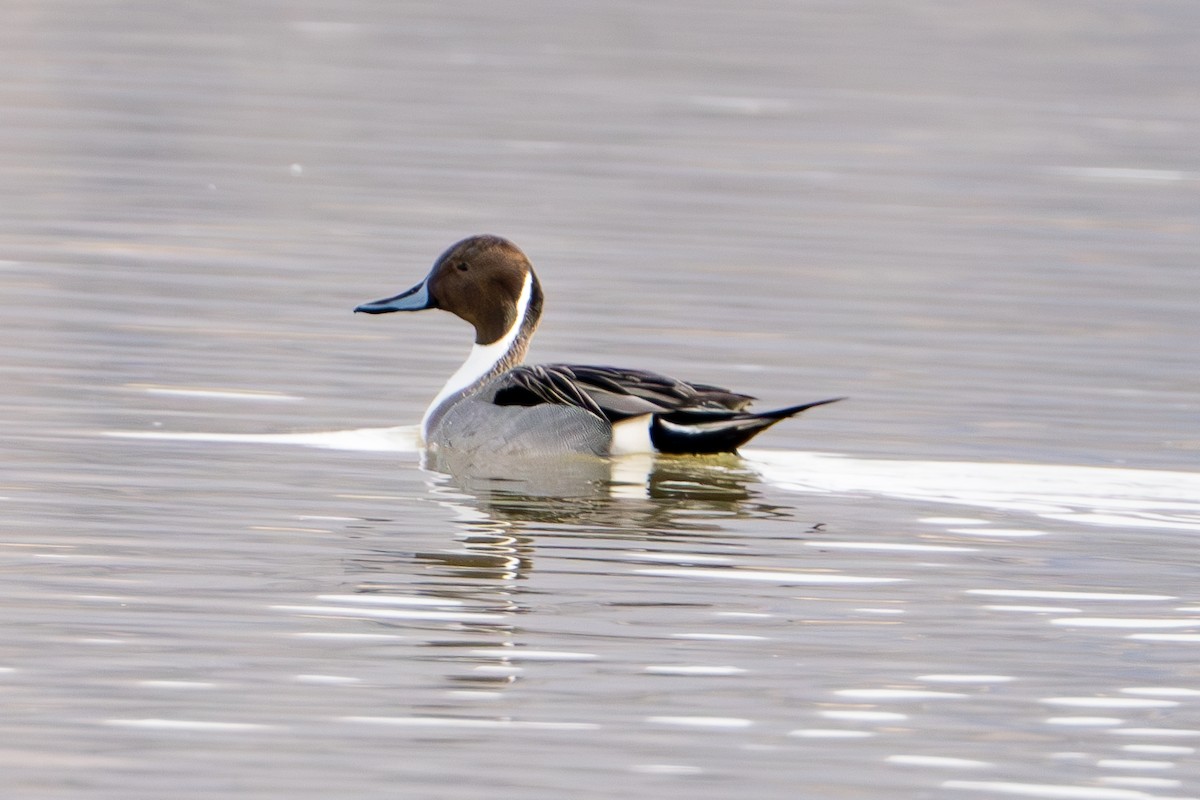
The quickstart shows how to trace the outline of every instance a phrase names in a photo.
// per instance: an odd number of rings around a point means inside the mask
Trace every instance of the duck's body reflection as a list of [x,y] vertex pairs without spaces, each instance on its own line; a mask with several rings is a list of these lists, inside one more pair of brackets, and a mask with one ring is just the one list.
[[[540,459],[461,460],[426,452],[423,465],[428,474],[432,496],[454,512],[459,529],[452,538],[462,546],[430,551],[392,550],[394,559],[417,559],[429,567],[427,573],[441,592],[458,582],[460,593],[495,592],[498,584],[522,580],[533,569],[539,533],[559,539],[563,536],[635,543],[638,548],[658,544],[675,548],[681,542],[696,543],[703,540],[718,547],[727,541],[731,520],[790,517],[793,509],[765,502],[753,487],[759,476],[739,456],[605,458],[573,455]],[[387,547],[381,547],[363,568],[374,573],[387,572]],[[381,576],[380,582],[366,580],[360,588],[364,591],[386,591],[391,582]]]
[[476,455],[460,458],[454,454],[424,453],[423,467],[430,471],[436,485],[453,487],[463,493],[461,500],[493,521],[592,524],[607,530],[626,529],[651,533],[694,528],[708,509],[714,517],[778,515],[785,509],[756,502],[759,494],[749,487],[760,479],[756,471],[735,453],[700,457],[638,455],[610,458],[570,454],[551,458],[482,460]]
[[[576,456],[531,460],[467,461],[427,454],[424,463],[433,499],[454,512],[454,530],[441,546],[412,549],[409,521],[381,522],[367,552],[349,566],[358,594],[379,596],[380,600],[418,596],[501,616],[503,620],[429,626],[427,659],[447,663],[446,680],[490,692],[520,680],[526,660],[577,660],[597,657],[593,652],[544,647],[547,637],[556,642],[554,610],[579,582],[575,575],[610,575],[613,592],[601,605],[635,607],[639,615],[658,605],[665,610],[710,604],[705,598],[630,594],[627,583],[630,565],[678,566],[727,563],[726,551],[739,549],[736,520],[790,517],[792,509],[765,503],[754,488],[759,476],[740,457],[730,454],[708,457],[649,457],[637,460]],[[598,630],[584,640],[594,647],[607,647],[605,635]],[[538,573],[538,551],[553,566],[545,576]]]

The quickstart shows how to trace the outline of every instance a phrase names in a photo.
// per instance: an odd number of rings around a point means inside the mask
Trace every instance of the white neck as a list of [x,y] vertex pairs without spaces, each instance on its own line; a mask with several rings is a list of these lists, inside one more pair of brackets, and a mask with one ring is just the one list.
[[443,403],[456,394],[469,388],[493,371],[497,364],[507,356],[515,343],[523,325],[532,293],[532,274],[527,272],[518,302],[514,322],[508,331],[498,340],[489,344],[474,344],[468,358],[450,378],[426,410],[421,425],[422,438],[428,443],[429,425],[435,413]]

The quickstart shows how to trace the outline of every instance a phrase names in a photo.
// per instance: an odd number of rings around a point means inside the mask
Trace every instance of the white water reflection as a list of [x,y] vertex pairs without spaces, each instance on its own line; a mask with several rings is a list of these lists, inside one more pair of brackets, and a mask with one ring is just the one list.
[[838,729],[797,729],[787,733],[790,737],[810,739],[852,739],[869,738],[877,736],[876,732]]
[[821,573],[804,573],[775,570],[769,571],[734,568],[722,569],[679,568],[675,569],[636,569],[636,573],[650,576],[742,581],[760,581],[780,585],[825,584],[874,584],[899,582],[906,579],[898,578],[883,578],[840,575]]
[[1178,781],[1173,778],[1151,777],[1104,776],[1099,781],[1107,786],[1134,786],[1149,789],[1174,789],[1183,785],[1183,781]]
[[982,769],[996,766],[989,762],[971,759],[937,756],[913,755],[891,755],[884,760],[889,763],[911,766],[954,769]]
[[[1130,526],[1200,532],[1200,473],[1063,465],[863,459],[829,454],[788,451],[746,450],[741,460],[769,485],[795,492],[830,494],[860,494],[1027,513],[1047,519],[1094,526]],[[408,425],[398,427],[277,434],[149,431],[106,431],[102,435],[133,439],[299,446],[356,451],[419,452],[418,426]],[[616,496],[643,496],[647,470],[653,469],[653,459],[614,459],[608,463],[607,479]],[[1014,538],[1045,536],[1046,530],[994,527],[972,518],[934,517],[923,521],[948,526],[952,532],[967,536]],[[840,542],[834,547],[901,547],[897,544]]]
[[[746,450],[744,456],[771,485],[798,491],[826,493],[866,493],[899,498],[1030,513],[1048,519],[1103,526],[1123,525],[1200,531],[1200,474],[1137,469],[1056,465],[859,459],[827,454]],[[993,535],[1040,535],[1039,531],[993,529]]]
[[1162,728],[1139,727],[1137,728],[1124,728],[1111,731],[1115,735],[1152,738],[1200,738],[1200,730],[1190,729]]
[[351,608],[336,606],[278,605],[271,608],[300,615],[318,617],[345,617],[365,619],[447,622],[456,622],[476,624],[498,624],[507,621],[506,615],[492,613],[433,611],[377,608]]
[[481,648],[468,651],[468,655],[486,658],[493,658],[506,662],[518,661],[561,662],[590,661],[598,658],[597,654],[591,653],[560,651],[548,651],[518,648]]
[[147,394],[159,396],[258,402],[299,402],[305,398],[299,396],[277,392],[207,387],[193,387],[163,386],[148,384],[127,384],[127,388],[138,390]]
[[1040,700],[1046,705],[1086,708],[1113,709],[1134,709],[1167,708],[1175,707],[1180,704],[1175,701],[1147,699],[1112,697],[1053,697]]
[[647,674],[672,676],[707,677],[720,677],[740,675],[746,673],[748,669],[732,666],[680,665],[648,665],[642,669]]
[[1187,628],[1200,626],[1200,618],[1186,619],[1138,618],[1098,618],[1075,617],[1051,620],[1050,624],[1070,627],[1156,629]]
[[1150,601],[1162,601],[1176,599],[1170,595],[1130,593],[1045,590],[974,589],[969,589],[968,594],[1001,597],[1045,599],[1060,599],[1076,601],[1112,601],[1127,602]]
[[419,425],[406,425],[396,427],[280,434],[199,432],[143,431],[105,431],[103,435],[117,438],[240,444],[290,445],[356,451],[415,452],[419,449],[418,437]]
[[1044,720],[1045,724],[1073,727],[1113,727],[1122,724],[1125,720],[1115,717],[1091,716],[1064,716],[1060,717],[1049,717]]
[[943,788],[962,791],[979,791],[1012,796],[1040,798],[1047,800],[1150,800],[1152,796],[1140,791],[1094,787],[1048,784],[1040,784],[994,781],[970,781],[952,780],[942,783]]
[[844,689],[834,692],[836,696],[848,699],[876,702],[942,700],[966,698],[967,694],[927,690],[903,689]]
[[103,721],[108,725],[120,727],[139,728],[161,731],[179,731],[203,733],[224,733],[268,730],[276,726],[266,724],[222,721],[148,718],[144,719],[111,719]]
[[1184,643],[1185,642],[1200,642],[1200,634],[1160,634],[1140,633],[1138,634],[1131,634],[1128,638],[1134,640]]
[[726,717],[692,716],[652,716],[646,718],[646,722],[654,725],[717,730],[732,730],[748,728],[754,725],[754,721],[750,719]]

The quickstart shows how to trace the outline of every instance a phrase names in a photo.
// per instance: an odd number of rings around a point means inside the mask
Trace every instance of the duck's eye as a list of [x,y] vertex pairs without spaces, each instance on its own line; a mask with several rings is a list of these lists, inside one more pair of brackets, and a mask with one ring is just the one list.
[[467,263],[463,262],[456,262],[455,266],[457,270],[464,272],[468,271],[469,267]]

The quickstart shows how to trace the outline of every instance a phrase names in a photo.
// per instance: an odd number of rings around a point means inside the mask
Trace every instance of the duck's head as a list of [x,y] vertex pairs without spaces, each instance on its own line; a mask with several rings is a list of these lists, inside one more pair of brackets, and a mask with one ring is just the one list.
[[541,293],[530,262],[521,250],[511,242],[499,236],[476,235],[454,244],[438,258],[429,274],[415,286],[395,296],[359,305],[354,311],[372,314],[431,309],[441,309],[453,313],[475,326],[477,344],[486,345],[499,341],[532,316],[533,323],[540,313]]

